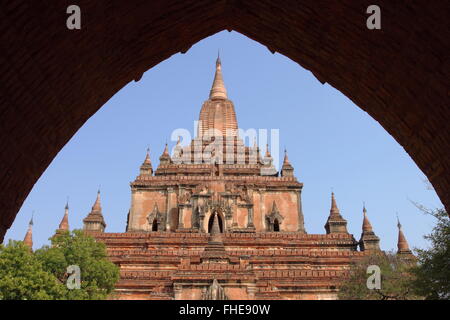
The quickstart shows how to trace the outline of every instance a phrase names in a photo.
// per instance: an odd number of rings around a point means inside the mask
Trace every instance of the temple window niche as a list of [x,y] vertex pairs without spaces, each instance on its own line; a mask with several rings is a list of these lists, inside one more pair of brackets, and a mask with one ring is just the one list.
[[160,212],[159,211],[157,204],[155,203],[154,207],[151,213],[148,215],[147,220],[149,224],[150,228],[150,229],[152,232],[161,231],[161,228],[159,228],[165,224],[162,224],[163,214]]
[[270,213],[266,215],[267,223],[267,231],[272,232],[278,232],[281,230],[280,226],[282,222],[283,218],[278,209],[275,201],[274,200],[272,207],[272,209]]

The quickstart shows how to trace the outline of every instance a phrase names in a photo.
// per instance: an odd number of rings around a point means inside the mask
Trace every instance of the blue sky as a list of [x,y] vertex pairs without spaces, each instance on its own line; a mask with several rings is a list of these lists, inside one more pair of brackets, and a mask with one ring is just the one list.
[[40,248],[56,230],[64,212],[65,201],[69,198],[71,228],[81,228],[83,219],[91,209],[100,185],[103,211],[108,232],[124,232],[130,201],[130,182],[134,180],[145,157],[146,148],[150,147],[153,166],[157,165],[166,140],[172,148],[171,133],[178,128],[186,128],[193,134],[193,121],[197,120],[202,103],[207,99],[214,75],[215,61],[219,48],[224,78],[230,100],[234,102],[239,125],[244,129],[280,129],[280,153],[286,147],[297,177],[304,185],[302,196],[306,230],[310,233],[324,233],[324,225],[330,210],[330,192],[334,191],[342,215],[348,222],[348,229],[358,240],[361,233],[363,200],[375,232],[381,239],[381,248],[387,250],[395,248],[397,240],[396,217],[397,211],[410,247],[426,247],[423,235],[430,232],[435,222],[433,218],[423,214],[412,204],[411,200],[430,208],[443,207],[434,190],[428,190],[424,175],[400,145],[373,119],[337,90],[327,84],[323,85],[309,72],[283,55],[270,53],[266,47],[238,33],[224,31],[200,41],[185,54],[177,54],[146,72],[139,82],[131,82],[108,101],[96,114],[92,116],[59,153],[35,185],[6,235],[6,239],[23,239],[33,210],[34,214],[34,248]]

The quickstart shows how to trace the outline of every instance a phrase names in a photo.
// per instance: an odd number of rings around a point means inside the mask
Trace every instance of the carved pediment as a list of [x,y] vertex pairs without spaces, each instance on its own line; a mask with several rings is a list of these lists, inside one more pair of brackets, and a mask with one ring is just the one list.
[[272,209],[270,213],[265,216],[272,225],[275,221],[276,219],[280,224],[284,218],[280,213],[276,205],[275,200],[273,203]]
[[152,211],[147,217],[147,221],[151,224],[155,221],[155,218],[158,224],[162,223],[164,218],[164,214],[163,213],[159,211],[157,204],[155,203],[154,207]]
[[220,285],[216,279],[214,279],[213,282],[208,288],[206,292],[203,297],[203,300],[228,300],[228,298],[223,287]]
[[233,194],[238,193],[239,190],[238,189],[235,184],[231,183],[226,183],[225,186],[225,190],[228,194],[229,193]]
[[238,193],[239,197],[240,200],[246,203],[251,203],[251,200],[249,195],[248,194],[247,188],[243,187],[242,187],[238,189]]
[[179,195],[178,202],[180,204],[185,204],[190,203],[191,196],[191,192],[189,191],[184,191],[182,195],[180,197]]
[[193,193],[198,194],[207,194],[208,192],[208,186],[205,184],[200,184],[198,185],[194,188]]

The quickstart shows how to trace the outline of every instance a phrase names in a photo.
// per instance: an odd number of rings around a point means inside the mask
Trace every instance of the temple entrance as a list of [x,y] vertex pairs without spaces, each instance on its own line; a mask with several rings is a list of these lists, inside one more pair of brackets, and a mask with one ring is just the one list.
[[152,231],[158,231],[158,224],[156,218],[153,220],[152,227]]
[[[211,233],[211,231],[213,223],[214,214],[211,214],[211,215],[208,221],[208,233]],[[222,217],[218,214],[216,214],[218,219],[219,227],[221,233],[223,233],[223,224]]]

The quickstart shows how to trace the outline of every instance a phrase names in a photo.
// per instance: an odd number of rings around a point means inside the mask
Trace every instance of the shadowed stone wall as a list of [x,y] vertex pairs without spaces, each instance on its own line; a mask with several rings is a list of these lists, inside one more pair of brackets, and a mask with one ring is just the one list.
[[278,2],[263,0],[186,0],[122,1],[118,0],[76,1],[81,9],[81,30],[67,30],[66,25],[66,9],[73,1],[33,1],[17,0],[2,3],[0,13],[0,43],[1,47],[0,64],[0,207],[0,240],[11,225],[17,212],[34,184],[60,150],[83,124],[110,98],[130,81],[139,80],[145,71],[178,52],[186,52],[192,45],[206,37],[225,29],[239,32],[290,58],[312,72],[322,82],[327,82],[344,94],[381,124],[404,148],[430,180],[443,203],[450,211],[450,145],[448,83],[450,69],[448,56],[450,32],[448,26],[449,3],[445,1],[416,1],[412,3],[383,0],[376,0],[381,9],[381,30],[370,31],[366,27],[366,9],[373,1],[306,1],[297,0]]

